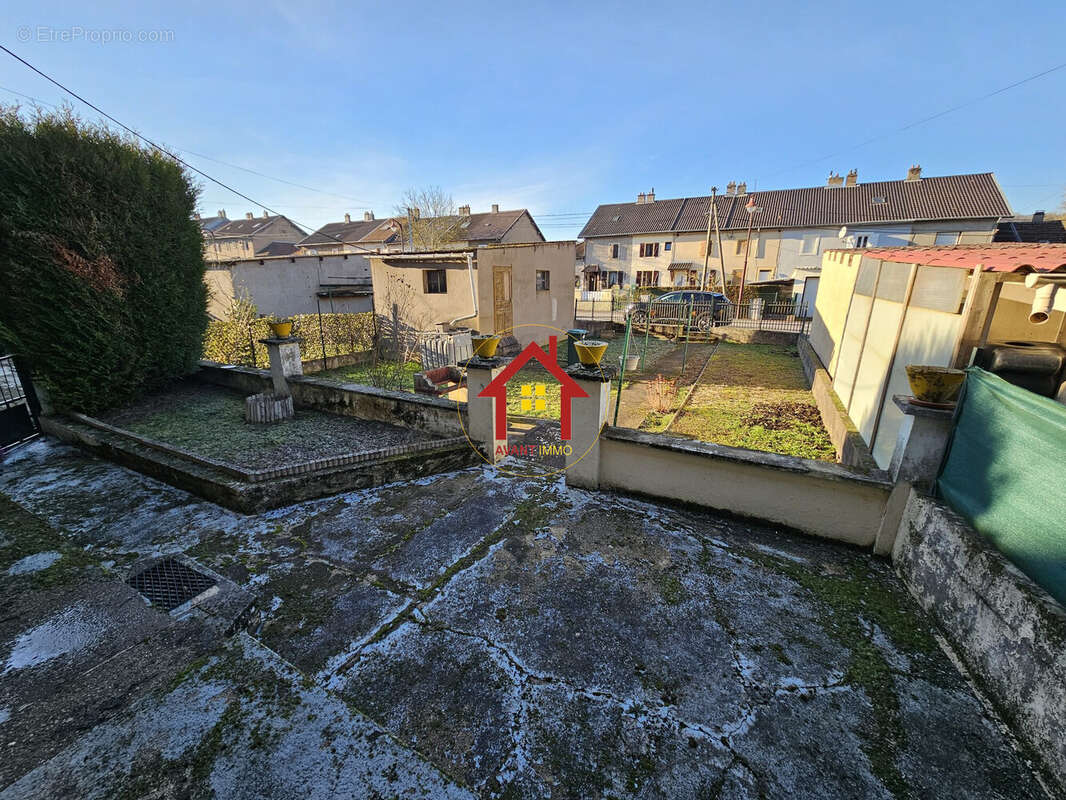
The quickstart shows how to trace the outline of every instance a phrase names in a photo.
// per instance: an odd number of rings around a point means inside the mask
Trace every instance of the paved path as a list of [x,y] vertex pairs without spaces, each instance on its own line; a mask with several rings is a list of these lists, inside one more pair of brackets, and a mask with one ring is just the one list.
[[[242,516],[47,440],[22,448],[0,474],[0,528],[0,797],[465,798],[1042,797],[1041,788],[933,638],[931,627],[884,562],[862,552],[758,525],[615,495],[569,490],[558,480],[509,478],[501,469],[473,469]],[[259,598],[246,626],[232,637],[194,616],[180,621],[146,606],[122,581],[135,557],[182,551]]]

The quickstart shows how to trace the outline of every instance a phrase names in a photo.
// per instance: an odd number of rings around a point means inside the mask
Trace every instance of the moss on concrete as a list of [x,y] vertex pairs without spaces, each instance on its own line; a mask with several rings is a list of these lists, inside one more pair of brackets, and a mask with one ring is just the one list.
[[5,495],[0,494],[0,576],[21,559],[40,553],[53,552],[60,554],[60,558],[44,569],[11,578],[26,579],[38,588],[45,588],[64,584],[77,580],[86,575],[87,571],[99,563],[99,559],[52,527],[39,517],[25,510]]
[[849,655],[844,681],[863,690],[872,706],[873,712],[870,729],[864,731],[864,749],[874,774],[895,798],[909,797],[912,790],[896,765],[906,743],[906,732],[900,719],[899,701],[892,669],[880,647],[874,642],[872,626],[876,625],[898,649],[911,657],[926,660],[943,656],[930,630],[920,622],[922,618],[920,610],[896,589],[885,586],[882,581],[863,561],[855,560],[844,574],[822,574],[805,565],[753,551],[747,555],[764,566],[794,579],[830,611],[818,619],[827,633],[848,649]]

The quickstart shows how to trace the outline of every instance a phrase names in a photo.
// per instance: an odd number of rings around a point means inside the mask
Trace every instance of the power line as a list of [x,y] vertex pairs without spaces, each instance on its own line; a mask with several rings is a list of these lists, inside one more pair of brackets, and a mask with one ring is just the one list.
[[[253,204],[260,207],[276,216],[281,216],[276,210],[235,189],[227,184],[190,164],[183,159],[152,141],[104,111],[72,90],[68,88],[13,52],[0,43],[0,49],[36,73],[132,135],[201,176]],[[322,235],[348,246],[369,252],[377,251],[345,240],[324,232]],[[292,220],[296,225],[310,229],[312,227],[296,220]],[[312,233],[317,232],[312,228]]]
[[1054,66],[1016,81],[1012,83],[930,115],[913,121],[893,130],[882,133],[828,155],[806,161],[788,168],[777,171],[763,177],[771,177],[829,159],[850,151],[921,125],[1010,90],[1019,86],[1050,74],[1066,67],[1066,61]]

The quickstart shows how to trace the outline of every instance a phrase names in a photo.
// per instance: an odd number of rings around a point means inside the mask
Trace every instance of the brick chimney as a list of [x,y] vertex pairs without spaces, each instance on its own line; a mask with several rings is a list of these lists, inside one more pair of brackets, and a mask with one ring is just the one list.
[[269,217],[267,210],[264,210],[262,215],[264,219]]
[[650,192],[646,194],[645,199],[645,203],[655,203],[655,193],[653,187]]
[[345,223],[349,223],[351,222],[351,218],[349,213],[345,213],[344,217],[344,221]]
[[646,194],[643,192],[637,194],[636,204],[644,204],[646,200]]
[[198,221],[201,220],[201,215],[197,212],[195,213],[194,214],[194,219]]
[[857,185],[857,169],[852,169],[847,173],[845,182],[845,186],[853,187]]
[[254,216],[252,212],[246,212],[246,219],[250,220],[254,218]]
[[373,221],[375,218],[373,211],[364,211],[364,221]]
[[736,192],[736,181],[730,181],[726,187],[726,196],[735,196]]
[[915,164],[908,169],[906,181],[917,181],[921,180],[921,169],[920,165]]
[[458,208],[458,212],[460,216],[466,217],[470,216],[471,212],[471,207],[468,205],[463,205]]
[[223,219],[227,219],[225,209],[220,209],[217,214],[217,216]]
[[844,185],[844,178],[838,174],[830,171],[827,181],[827,187],[838,187]]
[[746,187],[746,182],[740,182],[736,187],[736,194],[739,196],[743,196],[747,194]]
[[1043,223],[1045,216],[1045,211],[1041,210],[1033,213],[1032,218],[1032,223]]
[[499,205],[495,203],[491,205],[491,213],[495,213],[493,214],[499,213]]

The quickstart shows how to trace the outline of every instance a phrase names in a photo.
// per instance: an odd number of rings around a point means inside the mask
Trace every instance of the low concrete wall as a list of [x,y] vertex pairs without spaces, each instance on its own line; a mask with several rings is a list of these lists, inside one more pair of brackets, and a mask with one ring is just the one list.
[[599,487],[674,499],[782,524],[809,534],[872,548],[883,523],[891,485],[879,478],[858,474],[838,465],[646,433],[621,428],[605,427],[600,442]]
[[882,474],[862,437],[833,388],[832,379],[806,337],[798,337],[797,347],[802,366],[825,427],[836,450],[837,458],[840,463],[874,474]]
[[1049,595],[1022,573],[964,520],[938,501],[912,492],[905,510],[892,555],[897,570],[923,608],[934,617],[981,688],[1054,781],[1066,791],[1066,613]]
[[753,344],[767,344],[787,346],[796,344],[799,333],[746,328],[740,327],[725,326],[712,329],[712,334],[715,338],[736,343]]
[[311,473],[295,467],[290,474],[257,481],[243,480],[240,471],[176,449],[142,441],[130,434],[99,423],[91,425],[79,420],[59,417],[41,417],[42,430],[62,440],[77,445],[104,458],[238,512],[251,514],[337,493],[379,486],[395,481],[419,479],[432,474],[459,469],[483,463],[483,459],[471,448],[466,440],[431,443],[425,446],[436,448],[395,453],[374,453],[366,460],[336,459],[310,463]]
[[373,355],[372,351],[361,352],[327,357],[326,359],[309,359],[301,362],[303,373],[308,374],[348,366],[362,365],[371,361]]
[[[466,403],[354,384],[339,384],[306,376],[297,376],[289,379],[295,405],[299,408],[310,408],[331,413],[394,424],[443,436],[463,436],[467,420]],[[194,376],[199,380],[251,394],[271,389],[270,371],[200,361],[200,369]]]

